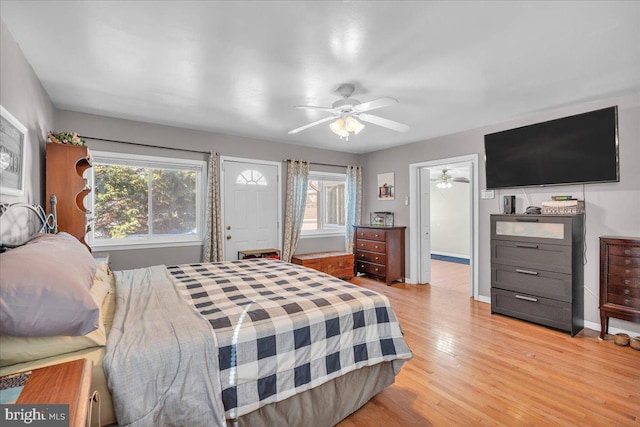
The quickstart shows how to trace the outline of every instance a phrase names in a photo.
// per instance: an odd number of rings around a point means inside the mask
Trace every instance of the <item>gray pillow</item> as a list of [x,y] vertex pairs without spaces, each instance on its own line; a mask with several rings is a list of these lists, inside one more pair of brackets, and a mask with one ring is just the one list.
[[57,235],[43,234],[37,235],[25,245],[0,254],[0,334],[4,335],[33,337],[66,335],[75,336],[84,335],[96,329],[99,323],[99,308],[90,293],[96,269],[95,261],[87,248],[71,235],[61,233]]

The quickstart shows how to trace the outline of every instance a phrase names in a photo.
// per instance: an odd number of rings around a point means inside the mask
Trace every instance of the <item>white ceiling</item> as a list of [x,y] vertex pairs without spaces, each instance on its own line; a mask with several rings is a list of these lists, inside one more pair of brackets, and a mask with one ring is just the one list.
[[[223,2],[1,1],[0,14],[57,108],[336,150],[363,153],[497,123],[559,106],[640,90],[640,1],[610,2],[503,2],[334,2],[236,1]],[[412,130],[403,134],[370,124],[346,143],[330,132],[326,123],[292,136],[287,131],[324,117],[328,113],[294,109],[295,104],[329,105],[340,97],[334,91],[344,81],[356,84],[354,97],[364,102],[383,96],[395,97],[401,103],[375,111],[376,115],[408,124]]]

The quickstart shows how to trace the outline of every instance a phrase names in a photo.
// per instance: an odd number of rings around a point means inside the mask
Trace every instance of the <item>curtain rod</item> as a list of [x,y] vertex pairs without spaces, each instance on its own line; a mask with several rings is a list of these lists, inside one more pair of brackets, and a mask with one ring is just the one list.
[[100,138],[89,136],[80,135],[80,138],[95,140],[100,141],[120,143],[125,144],[153,148],[158,148],[162,149],[178,151],[205,154],[210,154],[210,152],[195,150],[179,148],[167,147],[155,145],[125,141],[109,139]]
[[[309,161],[310,165],[311,164],[322,166],[337,167],[346,168],[349,166],[343,165],[333,164],[323,163],[313,162]],[[290,162],[294,159],[287,159],[283,160],[286,162]]]

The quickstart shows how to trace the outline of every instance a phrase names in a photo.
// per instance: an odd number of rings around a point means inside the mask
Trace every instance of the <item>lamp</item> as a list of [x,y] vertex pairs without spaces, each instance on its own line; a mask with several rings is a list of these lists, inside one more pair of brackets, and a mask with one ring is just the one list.
[[345,117],[341,117],[336,120],[329,125],[331,131],[340,136],[340,139],[344,139],[348,141],[351,132],[357,135],[365,126],[361,123],[353,116],[350,115]]

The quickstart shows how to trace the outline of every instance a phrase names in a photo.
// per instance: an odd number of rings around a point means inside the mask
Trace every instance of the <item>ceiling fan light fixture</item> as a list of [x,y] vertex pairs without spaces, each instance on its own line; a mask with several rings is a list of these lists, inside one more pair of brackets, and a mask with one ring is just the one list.
[[329,126],[331,130],[331,131],[340,136],[346,131],[345,128],[345,122],[342,118],[338,118],[336,121],[332,122]]
[[352,132],[357,135],[365,126],[354,117],[350,116],[345,119],[345,127],[347,131]]
[[450,182],[446,181],[441,181],[436,184],[436,187],[439,189],[448,189],[452,187],[452,185]]

